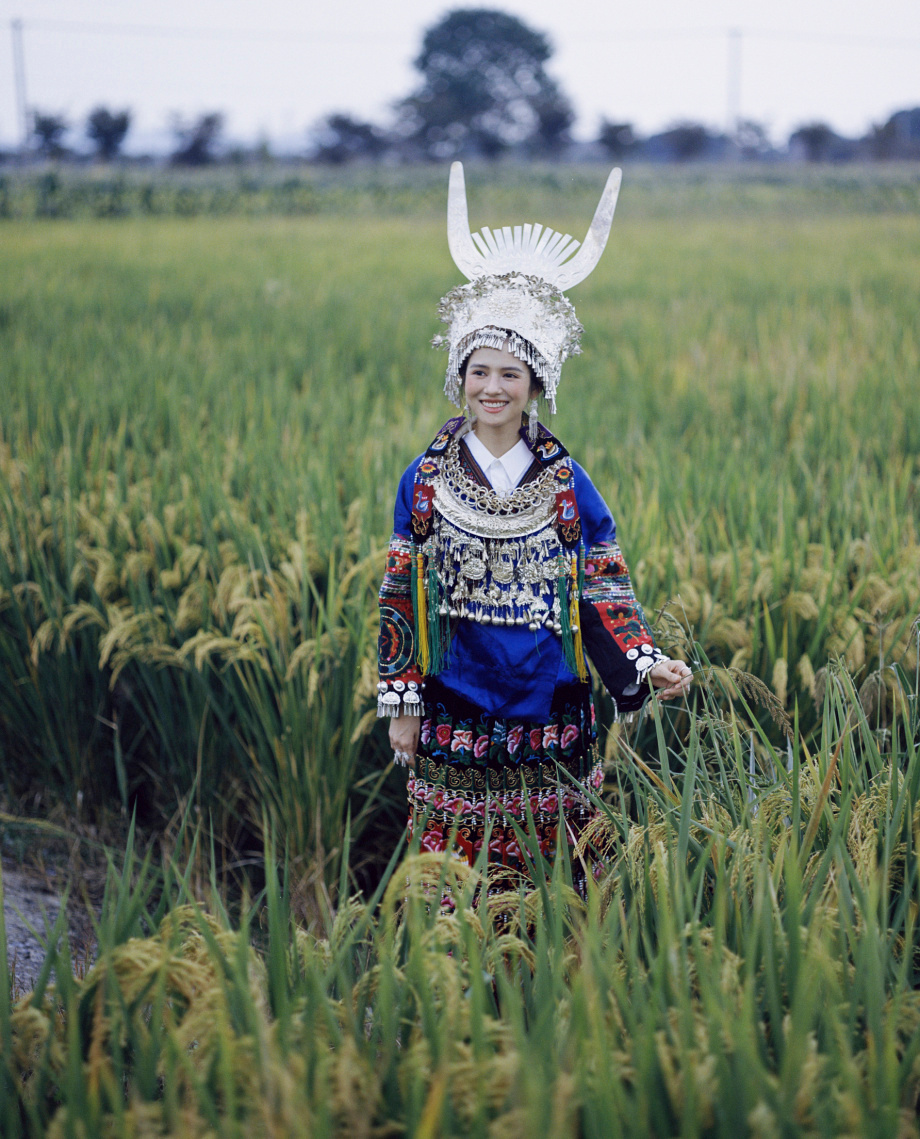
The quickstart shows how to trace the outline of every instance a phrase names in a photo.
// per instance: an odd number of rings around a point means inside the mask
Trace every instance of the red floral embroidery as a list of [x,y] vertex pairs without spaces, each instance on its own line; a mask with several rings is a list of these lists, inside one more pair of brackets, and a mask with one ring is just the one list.
[[508,753],[513,756],[519,749],[522,741],[523,733],[523,726],[517,725],[508,732],[507,743]]
[[568,724],[563,728],[560,741],[560,745],[562,749],[566,749],[580,737],[580,730],[578,726],[574,724]]
[[472,749],[473,743],[473,738],[472,731],[464,730],[456,730],[453,735],[451,746],[452,752]]
[[441,829],[429,826],[425,831],[420,842],[420,850],[435,852],[442,852],[446,850],[447,844],[446,837]]
[[449,724],[439,724],[436,729],[436,737],[437,743],[441,746],[445,746],[450,742],[451,736],[451,728]]

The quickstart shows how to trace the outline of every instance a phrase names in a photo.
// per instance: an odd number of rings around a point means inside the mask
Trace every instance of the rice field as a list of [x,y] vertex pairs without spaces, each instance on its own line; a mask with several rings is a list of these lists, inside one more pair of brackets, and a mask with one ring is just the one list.
[[[638,592],[666,644],[695,663],[699,678],[687,706],[613,729],[603,697],[608,867],[586,909],[568,891],[564,858],[530,895],[507,894],[497,915],[480,897],[478,872],[401,856],[401,785],[374,714],[375,601],[398,475],[450,411],[440,392],[444,358],[430,349],[438,297],[456,282],[429,173],[375,199],[366,186],[322,187],[313,213],[9,220],[0,223],[0,769],[4,799],[18,811],[101,824],[120,812],[174,836],[172,861],[114,863],[93,971],[77,979],[52,950],[37,990],[16,1005],[0,983],[2,1135],[916,1135],[920,1040],[916,958],[918,767],[920,232],[914,175],[728,180],[640,170],[632,198],[628,173],[605,259],[572,296],[586,330],[583,355],[565,365],[555,429],[610,501]],[[591,217],[591,171],[565,176],[469,175],[473,227],[532,217],[579,235]],[[259,895],[230,910],[222,887],[238,862],[267,853]],[[460,901],[449,919],[426,903],[448,874]]]

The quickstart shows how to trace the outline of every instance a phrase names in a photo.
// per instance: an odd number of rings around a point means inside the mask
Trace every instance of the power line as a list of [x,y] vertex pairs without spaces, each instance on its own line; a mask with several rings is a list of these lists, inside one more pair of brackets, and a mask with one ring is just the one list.
[[59,31],[80,34],[119,34],[145,37],[152,36],[180,39],[197,39],[202,38],[227,40],[300,42],[309,43],[320,41],[362,42],[384,43],[408,42],[407,38],[382,35],[371,32],[305,31],[301,29],[243,29],[185,26],[145,25],[47,19],[28,20],[28,28],[40,31]]
[[[115,23],[53,19],[29,19],[26,26],[37,31],[56,31],[79,34],[117,34],[174,38],[200,38],[300,42],[342,42],[407,43],[410,37],[396,36],[374,31],[360,32],[327,29],[305,30],[301,28],[224,28],[192,26]],[[901,37],[828,32],[795,31],[778,29],[707,27],[673,29],[619,29],[608,31],[593,29],[569,29],[565,34],[565,40],[673,40],[723,37],[727,34],[741,35],[750,39],[770,39],[794,42],[914,50],[920,49],[920,38],[908,39]]]

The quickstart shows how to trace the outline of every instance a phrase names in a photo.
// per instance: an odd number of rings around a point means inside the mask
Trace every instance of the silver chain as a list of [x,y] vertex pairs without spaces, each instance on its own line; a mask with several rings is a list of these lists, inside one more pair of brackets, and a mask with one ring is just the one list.
[[494,516],[511,515],[532,508],[542,502],[551,491],[556,469],[565,460],[561,459],[546,468],[535,480],[503,496],[499,495],[490,487],[483,486],[471,479],[462,468],[459,457],[459,440],[454,439],[440,462],[440,472],[454,494],[472,503],[475,509]]

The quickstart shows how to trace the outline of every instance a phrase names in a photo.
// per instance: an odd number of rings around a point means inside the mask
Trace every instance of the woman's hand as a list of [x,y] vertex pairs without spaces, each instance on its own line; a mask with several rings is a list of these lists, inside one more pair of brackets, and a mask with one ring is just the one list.
[[685,662],[677,660],[668,659],[658,663],[649,671],[649,676],[655,688],[659,690],[656,694],[660,700],[669,700],[685,693],[690,687],[692,676],[691,670]]
[[394,751],[394,758],[399,762],[400,754],[405,758],[404,763],[414,771],[415,765],[415,759],[420,733],[421,717],[416,715],[402,715],[390,719],[389,742]]

